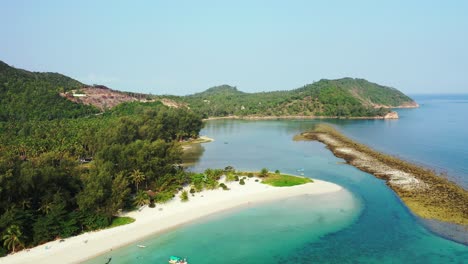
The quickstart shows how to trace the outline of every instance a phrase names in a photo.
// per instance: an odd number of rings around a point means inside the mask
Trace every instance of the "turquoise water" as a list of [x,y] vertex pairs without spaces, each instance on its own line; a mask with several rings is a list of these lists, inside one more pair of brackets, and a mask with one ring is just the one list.
[[[442,238],[426,230],[401,202],[397,196],[380,180],[351,166],[344,164],[321,144],[316,142],[295,142],[291,140],[294,135],[310,128],[319,121],[245,121],[221,120],[207,123],[203,133],[215,138],[215,142],[203,144],[202,155],[193,159],[196,164],[191,168],[197,172],[209,168],[220,168],[230,165],[243,170],[257,170],[263,167],[288,173],[296,173],[297,168],[303,168],[306,176],[326,180],[342,185],[352,193],[347,200],[352,201],[353,210],[343,210],[334,196],[318,198],[303,197],[235,210],[203,219],[197,222],[112,252],[112,263],[165,263],[168,256],[174,254],[187,256],[191,263],[465,263],[468,258],[468,247]],[[399,149],[396,141],[404,140],[417,131],[429,133],[427,137],[445,123],[432,124],[430,120],[415,124],[423,131],[411,126],[416,123],[403,121],[410,115],[419,115],[416,111],[426,111],[424,104],[421,109],[407,110],[400,113],[401,119],[396,122],[380,121],[363,122],[359,121],[345,122],[331,121],[339,128],[358,139],[363,138],[367,144],[394,153],[400,154],[422,163],[433,164],[444,169],[458,171],[463,181],[463,166],[452,166],[450,155],[458,154],[441,150],[440,159],[447,159],[442,163],[434,163],[430,157],[447,144],[435,144],[430,153],[426,151],[412,153],[407,148]],[[376,133],[385,133],[386,127],[396,127],[400,130],[400,137],[392,137],[387,134],[371,137],[373,129]],[[88,263],[104,263],[110,255],[94,259]],[[149,245],[144,250],[138,249],[135,244]],[[455,156],[454,161],[463,157]]]
[[[161,235],[154,239],[143,240],[132,244],[120,250],[111,252],[88,263],[103,263],[111,257],[115,263],[166,263],[169,255],[189,256],[190,263],[275,263],[276,259],[284,258],[302,248],[304,244],[319,240],[322,236],[342,229],[355,221],[360,213],[360,203],[354,199],[351,193],[344,191],[338,194],[318,196],[311,195],[297,197],[265,204],[241,208],[211,216],[173,231]],[[147,247],[142,249],[136,246],[141,243]]]

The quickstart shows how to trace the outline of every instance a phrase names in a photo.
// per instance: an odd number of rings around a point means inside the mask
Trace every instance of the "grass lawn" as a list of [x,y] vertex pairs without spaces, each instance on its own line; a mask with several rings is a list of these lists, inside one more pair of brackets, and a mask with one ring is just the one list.
[[113,219],[111,225],[107,228],[111,228],[115,227],[132,223],[136,220],[135,219],[130,217],[117,217]]
[[270,173],[268,177],[265,177],[262,181],[262,183],[277,187],[282,187],[299,185],[308,183],[313,181],[312,179],[301,177],[283,174],[276,174]]

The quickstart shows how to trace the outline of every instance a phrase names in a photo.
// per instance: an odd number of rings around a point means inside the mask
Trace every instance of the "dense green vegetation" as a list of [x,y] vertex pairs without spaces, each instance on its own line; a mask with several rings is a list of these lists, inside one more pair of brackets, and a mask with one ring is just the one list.
[[13,68],[0,61],[0,122],[5,121],[24,121],[33,119],[36,120],[49,120],[61,118],[74,118],[88,115],[99,112],[96,108],[80,104],[74,103],[60,96],[59,93],[82,87],[84,85],[79,82],[63,75],[56,73],[37,73]]
[[[114,113],[88,118],[39,121],[2,123],[0,139],[0,228],[3,236],[7,230],[19,230],[17,248],[22,246],[27,247],[43,243],[56,238],[63,238],[87,231],[107,227],[120,209],[129,209],[136,205],[142,205],[150,203],[152,199],[159,200],[170,198],[177,192],[179,187],[190,182],[190,175],[177,165],[181,163],[181,149],[178,140],[198,135],[202,125],[201,119],[187,110],[149,104],[147,107],[140,109],[143,113],[134,109],[138,114],[125,115],[119,110]],[[156,194],[153,198],[146,195],[146,190],[151,190]],[[141,104],[133,103],[134,108],[140,108]],[[14,250],[5,241],[8,250]],[[85,162],[85,158],[93,160],[89,163]]]
[[182,97],[178,99],[188,104],[192,109],[205,117],[219,117],[232,115],[243,116],[295,116],[299,115],[310,116],[351,117],[383,116],[390,111],[379,106],[398,106],[405,103],[413,102],[412,99],[395,89],[375,84],[362,79],[343,78],[336,80],[322,80],[295,90],[255,93],[245,93],[237,90],[237,88],[226,85],[210,88],[204,92]]
[[80,83],[59,74],[35,73],[19,70],[0,63],[1,106],[0,112],[0,255],[36,245],[58,238],[65,238],[83,232],[128,223],[131,219],[115,218],[119,211],[172,198],[181,186],[190,183],[191,177],[180,165],[182,152],[179,141],[197,136],[203,124],[200,116],[187,109],[173,109],[158,103],[125,103],[101,115],[94,115],[96,109],[70,102],[59,96],[58,92],[79,87]]

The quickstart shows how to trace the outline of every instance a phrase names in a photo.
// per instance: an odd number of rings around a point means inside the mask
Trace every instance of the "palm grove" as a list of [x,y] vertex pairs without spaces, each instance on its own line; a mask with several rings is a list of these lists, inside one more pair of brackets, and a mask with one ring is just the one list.
[[[200,117],[189,110],[168,108],[159,103],[125,103],[101,115],[92,114],[98,112],[93,107],[74,104],[59,96],[58,91],[76,88],[77,82],[63,75],[46,73],[35,73],[14,69],[0,64],[0,117],[0,228],[1,236],[0,255],[60,238],[65,238],[83,232],[108,227],[119,210],[132,208],[138,205],[171,199],[180,187],[190,181],[190,175],[180,167],[182,153],[179,140],[197,136],[203,124]],[[57,111],[56,104],[65,106]],[[148,190],[152,191],[153,196],[148,195]],[[32,93],[36,95],[25,99]]]

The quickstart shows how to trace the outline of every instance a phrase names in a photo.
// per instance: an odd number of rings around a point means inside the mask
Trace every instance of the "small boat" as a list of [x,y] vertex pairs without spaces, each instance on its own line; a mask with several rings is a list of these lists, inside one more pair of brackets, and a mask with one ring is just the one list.
[[304,172],[304,168],[300,168],[296,170],[299,172]]
[[169,261],[170,264],[188,264],[187,260],[184,258],[179,257],[175,256],[170,256]]
[[142,248],[146,248],[146,246],[144,245],[137,245],[137,247]]

